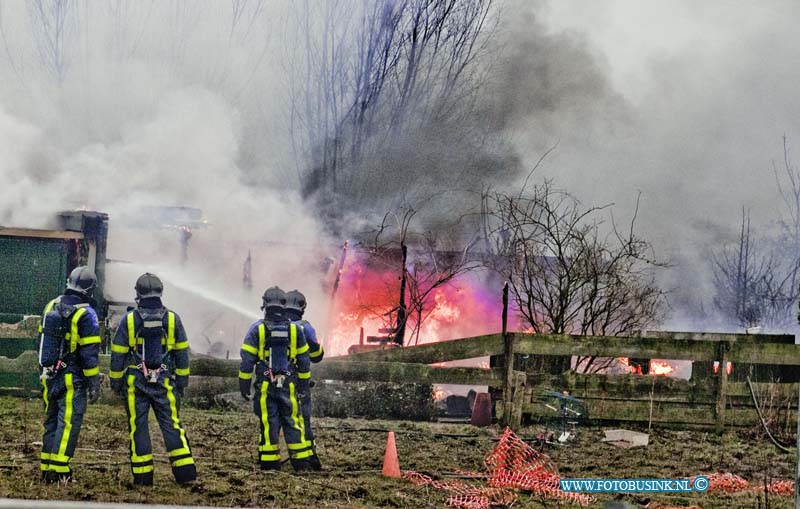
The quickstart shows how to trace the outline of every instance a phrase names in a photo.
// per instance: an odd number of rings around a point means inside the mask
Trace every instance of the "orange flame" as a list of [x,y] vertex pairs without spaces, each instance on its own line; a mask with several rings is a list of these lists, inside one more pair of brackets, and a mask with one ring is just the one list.
[[652,375],[661,376],[665,376],[673,372],[674,368],[670,364],[665,361],[661,361],[651,360],[650,365],[650,369],[649,373]]
[[[331,314],[331,323],[326,338],[325,350],[333,355],[344,355],[350,346],[359,343],[360,331],[363,327],[365,344],[378,345],[389,340],[393,336],[397,318],[400,285],[398,269],[387,269],[394,266],[395,261],[382,259],[366,254],[359,254],[348,258],[346,266],[342,269],[339,287]],[[415,333],[418,316],[412,307],[411,294],[407,292],[408,320],[406,324],[405,345],[420,344],[491,333],[500,329],[502,307],[499,289],[488,288],[479,276],[466,276],[432,290],[426,299],[418,339]]]
[[[731,374],[733,370],[733,366],[732,362],[728,361],[726,365],[726,374],[730,375]],[[713,368],[713,370],[715,374],[719,372],[719,363],[718,361],[714,361]]]

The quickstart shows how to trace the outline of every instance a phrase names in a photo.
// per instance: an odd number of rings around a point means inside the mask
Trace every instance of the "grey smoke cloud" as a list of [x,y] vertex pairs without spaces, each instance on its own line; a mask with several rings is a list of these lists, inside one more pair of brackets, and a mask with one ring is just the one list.
[[[419,197],[437,185],[469,187],[514,185],[547,148],[559,144],[541,170],[588,204],[615,203],[615,216],[628,218],[641,190],[640,231],[678,265],[664,280],[665,286],[677,289],[678,301],[709,293],[706,244],[735,236],[741,206],[750,207],[755,224],[776,216],[776,200],[769,162],[780,155],[780,137],[800,138],[800,97],[795,90],[800,77],[800,45],[793,25],[800,12],[797,2],[638,2],[634,1],[580,2],[502,2],[490,76],[481,93],[479,114],[458,127],[470,130],[469,122],[490,127],[495,138],[464,151],[462,134],[457,129],[418,131],[381,156],[363,192],[395,200],[388,183],[416,183]],[[275,281],[320,292],[317,275],[305,270],[332,244],[312,209],[299,197],[298,164],[287,128],[290,70],[296,64],[297,6],[286,2],[201,3],[189,1],[150,2],[120,0],[70,5],[61,53],[47,52],[49,36],[29,3],[0,3],[0,205],[0,223],[44,227],[55,209],[85,206],[108,211],[113,221],[151,205],[184,205],[202,208],[213,227],[192,237],[196,277],[253,307],[258,299],[237,294],[246,249],[253,249],[257,286]],[[163,233],[151,238],[120,234],[114,239],[111,255],[122,259],[167,256],[167,266],[174,267],[175,241]],[[253,241],[289,237],[295,248],[278,250]],[[438,211],[451,211],[454,200],[447,201]],[[244,5],[245,11],[236,13],[230,5]],[[404,180],[388,179],[405,170]],[[287,274],[303,274],[296,284]]]
[[[531,115],[515,101],[513,110],[527,113],[512,122],[515,145],[529,165],[558,140],[558,146],[542,170],[588,204],[615,203],[615,217],[630,217],[639,190],[643,195],[638,228],[676,267],[664,275],[663,286],[673,289],[672,304],[710,307],[711,280],[707,248],[737,237],[742,206],[750,208],[754,224],[765,229],[777,216],[778,199],[770,162],[782,156],[781,138],[785,133],[793,147],[800,146],[800,97],[795,91],[800,75],[800,46],[794,21],[800,13],[797,2],[640,2],[621,0],[606,2],[558,1],[531,7],[535,22],[516,16],[523,35],[512,32],[508,43],[519,49],[542,36],[556,47],[545,54],[519,51],[528,67],[515,64],[513,72],[532,77],[511,86],[514,98],[523,98],[530,89],[562,90],[556,99],[540,103],[526,99]],[[671,326],[683,327],[677,315]],[[553,113],[549,106],[557,103],[561,106]]]

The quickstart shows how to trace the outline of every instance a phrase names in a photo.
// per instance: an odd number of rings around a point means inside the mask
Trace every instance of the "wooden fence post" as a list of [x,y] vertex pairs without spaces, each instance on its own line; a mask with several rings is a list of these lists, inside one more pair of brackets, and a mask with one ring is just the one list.
[[728,383],[727,362],[728,357],[727,353],[731,344],[727,341],[720,341],[718,344],[718,361],[719,365],[718,369],[717,388],[717,397],[715,413],[715,429],[717,434],[722,434],[724,430],[725,420],[725,414],[727,399],[727,387]]
[[506,282],[503,288],[503,293],[502,300],[503,304],[502,325],[502,334],[504,342],[504,355],[505,373],[503,391],[503,425],[514,427],[514,396],[515,387],[514,362],[514,334],[508,333],[507,328],[508,304],[508,295],[509,291],[508,282]]

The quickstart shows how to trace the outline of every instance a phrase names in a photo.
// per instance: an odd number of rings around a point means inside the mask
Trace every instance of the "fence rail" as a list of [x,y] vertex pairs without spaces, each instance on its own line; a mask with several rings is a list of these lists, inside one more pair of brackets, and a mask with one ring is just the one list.
[[[513,369],[516,363],[505,362],[508,351],[517,360],[520,355],[626,357],[692,361],[706,366],[715,361],[724,366],[731,361],[735,366],[751,365],[800,366],[800,345],[793,345],[791,336],[753,335],[680,332],[654,332],[634,337],[579,336],[513,333],[485,335],[403,348],[392,348],[327,359],[313,368],[314,377],[319,379],[473,385],[485,385],[502,391],[496,414],[512,425],[518,424],[524,413],[535,418],[547,415],[544,406],[537,402],[537,393],[544,389],[564,390],[588,403],[591,418],[604,420],[645,421],[667,424],[691,423],[723,429],[727,421],[735,425],[751,425],[757,422],[749,391],[744,383],[728,380],[727,370],[723,369],[687,380],[653,376],[596,374],[580,375],[570,372],[560,375],[526,374]],[[191,365],[193,375],[216,377],[237,377],[239,360],[229,360],[193,355]],[[785,401],[783,410],[791,420],[795,419],[797,384],[756,384],[756,390],[775,400]],[[35,373],[37,366],[36,352],[27,351],[16,359],[0,358],[0,374],[20,375]],[[430,364],[488,356],[493,359],[492,368],[444,367]],[[107,370],[108,356],[101,356],[101,370]]]

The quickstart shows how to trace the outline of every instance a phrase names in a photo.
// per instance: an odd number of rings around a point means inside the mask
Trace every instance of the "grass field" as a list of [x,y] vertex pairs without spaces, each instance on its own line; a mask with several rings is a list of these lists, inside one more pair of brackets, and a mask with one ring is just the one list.
[[[482,458],[495,444],[498,428],[479,429],[464,425],[347,419],[317,419],[318,449],[326,471],[295,476],[287,462],[280,473],[262,473],[256,465],[257,420],[250,412],[183,409],[182,416],[196,458],[200,480],[190,488],[174,485],[155,421],[151,417],[151,430],[156,454],[155,487],[134,489],[128,465],[128,439],[124,408],[119,404],[100,404],[89,407],[73,464],[77,481],[64,485],[43,485],[39,483],[38,456],[41,437],[42,402],[0,396],[0,496],[9,497],[199,505],[292,508],[297,507],[444,507],[446,492],[379,475],[388,428],[396,432],[401,469],[418,471],[442,478],[456,470],[482,470]],[[702,432],[654,430],[648,448],[622,449],[599,441],[603,433],[598,429],[584,429],[575,443],[547,450],[563,477],[680,477],[712,472],[730,472],[758,482],[793,478],[793,455],[782,453],[765,441],[731,433],[721,437]],[[641,507],[653,501],[680,506],[698,505],[704,508],[766,508],[764,497],[752,494],[726,495],[712,494],[648,497],[628,494],[622,499]],[[522,494],[514,507],[531,508],[553,507],[558,504]],[[770,495],[768,508],[791,508],[791,499]],[[535,435],[536,428],[525,428],[520,435]],[[602,497],[598,507],[613,496]]]

